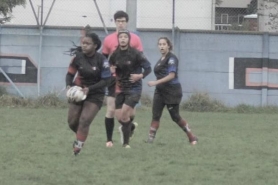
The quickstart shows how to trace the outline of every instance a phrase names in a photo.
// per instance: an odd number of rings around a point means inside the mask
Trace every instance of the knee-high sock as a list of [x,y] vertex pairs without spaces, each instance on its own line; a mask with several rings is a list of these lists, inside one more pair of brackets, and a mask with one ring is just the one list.
[[89,127],[80,129],[80,127],[79,127],[76,134],[76,140],[84,143],[86,140],[88,135],[89,129]]
[[193,133],[192,133],[190,128],[189,127],[188,123],[183,119],[180,119],[177,123],[187,135],[189,140],[190,140],[190,141],[194,139],[194,137]]
[[114,126],[114,118],[109,118],[105,117],[105,125],[106,129],[107,141],[112,141]]
[[131,116],[130,118],[131,126],[131,130],[132,132],[135,128],[135,126],[133,122],[135,116]]
[[74,146],[74,151],[80,151],[83,146],[85,141],[86,141],[88,133],[88,130],[85,129],[85,132],[84,129],[78,129],[76,133],[76,142]]
[[157,131],[159,127],[159,123],[161,122],[153,120],[151,123],[151,124],[149,132],[149,137],[153,139],[154,139]]
[[126,145],[124,144],[129,144],[129,141],[131,129],[131,122],[129,121],[127,122],[119,122],[122,124],[122,128],[124,143],[122,144]]

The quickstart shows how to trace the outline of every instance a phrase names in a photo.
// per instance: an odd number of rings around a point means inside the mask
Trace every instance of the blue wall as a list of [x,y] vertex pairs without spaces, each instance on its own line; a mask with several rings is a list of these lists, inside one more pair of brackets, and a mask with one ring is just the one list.
[[[195,92],[207,92],[211,97],[222,101],[229,106],[234,106],[242,103],[252,105],[278,105],[278,90],[265,88],[257,89],[229,89],[229,58],[263,58],[278,59],[278,37],[275,35],[265,35],[262,33],[236,33],[177,31],[176,35],[174,51],[180,59],[179,73],[179,77],[182,84],[184,96],[184,101]],[[64,94],[65,80],[68,65],[72,57],[63,53],[72,47],[72,41],[79,45],[81,34],[81,28],[65,28],[61,29],[49,28],[43,30],[42,44],[40,88],[36,83],[15,83],[19,90],[27,97],[37,96],[39,88],[41,95],[53,92]],[[38,29],[34,27],[1,27],[0,38],[0,51],[1,55],[28,55],[34,62],[36,66],[39,62],[39,44],[40,38]],[[139,30],[138,33],[142,40],[144,48],[144,52],[151,62],[153,67],[160,56],[157,47],[157,41],[159,37],[164,36],[172,37],[171,31],[147,30]],[[144,93],[152,96],[154,89],[147,86],[146,82],[155,78],[152,73],[145,79],[144,88]],[[0,83],[4,86],[12,93],[17,94],[16,90],[8,83]],[[266,79],[270,78],[278,84],[278,79],[276,74],[272,75],[268,75]],[[99,34],[102,39],[105,37],[105,31],[98,29],[95,32]],[[0,58],[0,66],[2,61],[7,59]],[[263,74],[259,74],[259,77],[263,78]]]

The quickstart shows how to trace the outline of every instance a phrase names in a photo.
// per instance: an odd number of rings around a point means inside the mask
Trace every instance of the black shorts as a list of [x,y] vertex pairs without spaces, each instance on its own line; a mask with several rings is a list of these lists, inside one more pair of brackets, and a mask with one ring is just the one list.
[[113,97],[117,96],[115,94],[115,83],[114,85],[108,86],[107,90],[108,88],[108,92],[107,96]]
[[141,97],[141,94],[137,93],[126,93],[122,92],[116,95],[115,104],[115,108],[117,109],[121,109],[123,104],[125,104],[133,108],[134,108],[139,101]]
[[156,88],[154,95],[155,97],[157,93],[158,94],[161,96],[163,103],[168,104],[180,104],[180,103],[182,99],[182,89],[180,84],[168,84],[164,86],[162,87],[164,88]]
[[99,110],[100,110],[103,104],[104,98],[104,94],[88,94],[85,100],[80,102],[74,102],[74,104],[79,105],[81,105],[86,101],[96,104],[99,108]]
[[111,77],[110,81],[108,87],[107,85],[108,92],[107,96],[113,97],[117,96],[115,94],[115,88],[116,86],[115,79],[116,81],[115,77]]

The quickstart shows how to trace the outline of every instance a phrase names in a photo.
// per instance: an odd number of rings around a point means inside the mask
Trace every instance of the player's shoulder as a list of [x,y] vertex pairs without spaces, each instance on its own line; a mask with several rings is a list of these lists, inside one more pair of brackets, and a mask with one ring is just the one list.
[[129,50],[134,54],[140,54],[143,53],[136,48],[131,46]]
[[84,58],[84,54],[82,52],[78,51],[77,51],[73,57],[75,60],[81,59]]
[[106,59],[106,58],[102,53],[98,52],[95,53],[95,54],[98,59],[102,61]]
[[136,39],[140,39],[140,37],[136,34],[132,32],[130,33],[131,37],[131,38]]
[[111,41],[111,40],[116,38],[117,40],[117,32],[114,32],[108,35],[104,38],[104,42],[107,41]]
[[175,62],[178,62],[178,58],[177,57],[174,53],[170,52],[168,58],[168,63],[171,64]]
[[169,59],[172,59],[170,58],[177,60],[179,59],[177,57],[174,53],[170,52],[169,53]]

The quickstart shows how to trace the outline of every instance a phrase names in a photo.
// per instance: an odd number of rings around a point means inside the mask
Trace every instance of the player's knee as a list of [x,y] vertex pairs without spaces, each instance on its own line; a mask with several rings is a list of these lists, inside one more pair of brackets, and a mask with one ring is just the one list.
[[172,119],[175,123],[178,123],[179,122],[181,118],[179,114],[171,112],[170,114]]
[[69,126],[74,125],[76,124],[77,120],[73,118],[68,118],[68,120],[67,121]]
[[125,115],[122,115],[120,119],[121,122],[126,122],[130,121],[130,117]]
[[155,121],[160,121],[161,115],[163,114],[159,113],[158,113],[154,111],[152,116],[152,120]]
[[79,123],[80,127],[85,128],[90,126],[91,122],[90,120],[85,117],[81,117],[83,118],[80,118]]
[[115,115],[115,109],[107,109],[106,113],[106,117],[109,118],[113,118]]

